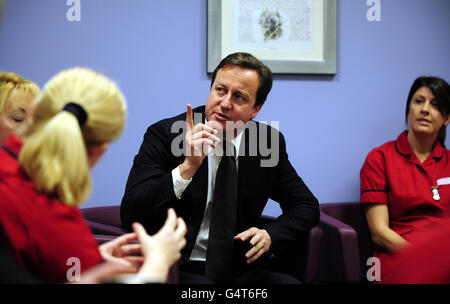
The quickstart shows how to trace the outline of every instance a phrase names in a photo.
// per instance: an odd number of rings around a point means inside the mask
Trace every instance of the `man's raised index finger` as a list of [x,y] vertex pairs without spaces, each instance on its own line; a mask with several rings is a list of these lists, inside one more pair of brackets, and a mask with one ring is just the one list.
[[192,107],[189,103],[187,106],[187,114],[186,119],[187,127],[191,130],[195,129],[194,128],[193,115]]

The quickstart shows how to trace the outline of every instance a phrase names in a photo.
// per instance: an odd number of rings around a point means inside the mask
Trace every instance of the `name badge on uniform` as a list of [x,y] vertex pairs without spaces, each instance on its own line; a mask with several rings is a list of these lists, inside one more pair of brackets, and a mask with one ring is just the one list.
[[437,180],[437,184],[438,186],[445,185],[449,185],[450,183],[450,177],[444,177],[446,178],[442,178]]
[[446,177],[437,180],[437,186],[435,186],[431,187],[432,192],[433,196],[433,200],[438,201],[440,200],[440,196],[438,190],[439,186],[445,185],[449,185],[450,183],[450,177]]

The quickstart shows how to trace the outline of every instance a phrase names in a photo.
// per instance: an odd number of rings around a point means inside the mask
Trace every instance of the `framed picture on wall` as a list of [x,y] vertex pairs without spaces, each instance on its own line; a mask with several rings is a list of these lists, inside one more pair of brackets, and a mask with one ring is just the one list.
[[222,58],[229,54],[241,51],[251,53],[264,62],[276,74],[337,74],[337,0],[208,0],[208,35],[207,71],[211,74]]
[[3,0],[0,0],[0,28],[1,26],[2,19],[3,7]]

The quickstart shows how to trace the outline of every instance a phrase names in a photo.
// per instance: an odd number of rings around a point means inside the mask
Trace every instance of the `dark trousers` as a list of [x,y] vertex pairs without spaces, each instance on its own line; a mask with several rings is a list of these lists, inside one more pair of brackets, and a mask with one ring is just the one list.
[[[233,281],[228,283],[237,284],[302,284],[299,280],[287,274],[267,270],[254,267],[248,267],[247,269],[243,269],[237,273],[235,273]],[[189,262],[180,266],[179,275],[179,284],[215,284],[212,280],[205,275],[205,262]]]

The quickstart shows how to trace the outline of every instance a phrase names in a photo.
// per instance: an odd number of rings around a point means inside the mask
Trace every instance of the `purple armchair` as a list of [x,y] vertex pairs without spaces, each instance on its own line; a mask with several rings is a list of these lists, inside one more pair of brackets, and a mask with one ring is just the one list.
[[[286,254],[290,256],[283,256],[280,260],[275,259],[272,266],[277,270],[288,273],[305,283],[312,283],[317,281],[318,275],[321,241],[322,237],[322,229],[316,226],[294,248]],[[81,210],[86,221],[90,226],[95,237],[100,244],[110,240],[126,232],[121,226],[120,215],[120,206],[106,206],[104,207],[97,207],[81,209]],[[177,264],[172,267],[170,275],[169,282],[174,283],[178,283],[178,266]],[[275,219],[274,217],[262,215],[261,224],[263,225]]]
[[120,206],[107,206],[103,207],[97,207],[81,209],[83,215],[86,221],[90,227],[94,235],[117,236],[121,235],[127,232],[127,231],[121,228],[120,211]]
[[[303,283],[315,283],[318,279],[318,274],[322,235],[322,229],[318,226],[314,226],[310,232],[306,235],[287,252],[274,261],[272,267],[273,271],[278,271],[286,273],[298,279]],[[271,221],[275,220],[275,217],[263,215],[260,221],[262,226]]]
[[359,202],[353,202],[349,203],[340,203],[320,204],[321,216],[321,220],[319,225],[323,231],[323,238],[321,250],[321,256],[319,272],[319,281],[326,282],[367,282],[365,278],[366,271],[370,268],[366,264],[367,259],[373,254],[374,248],[364,211]]

